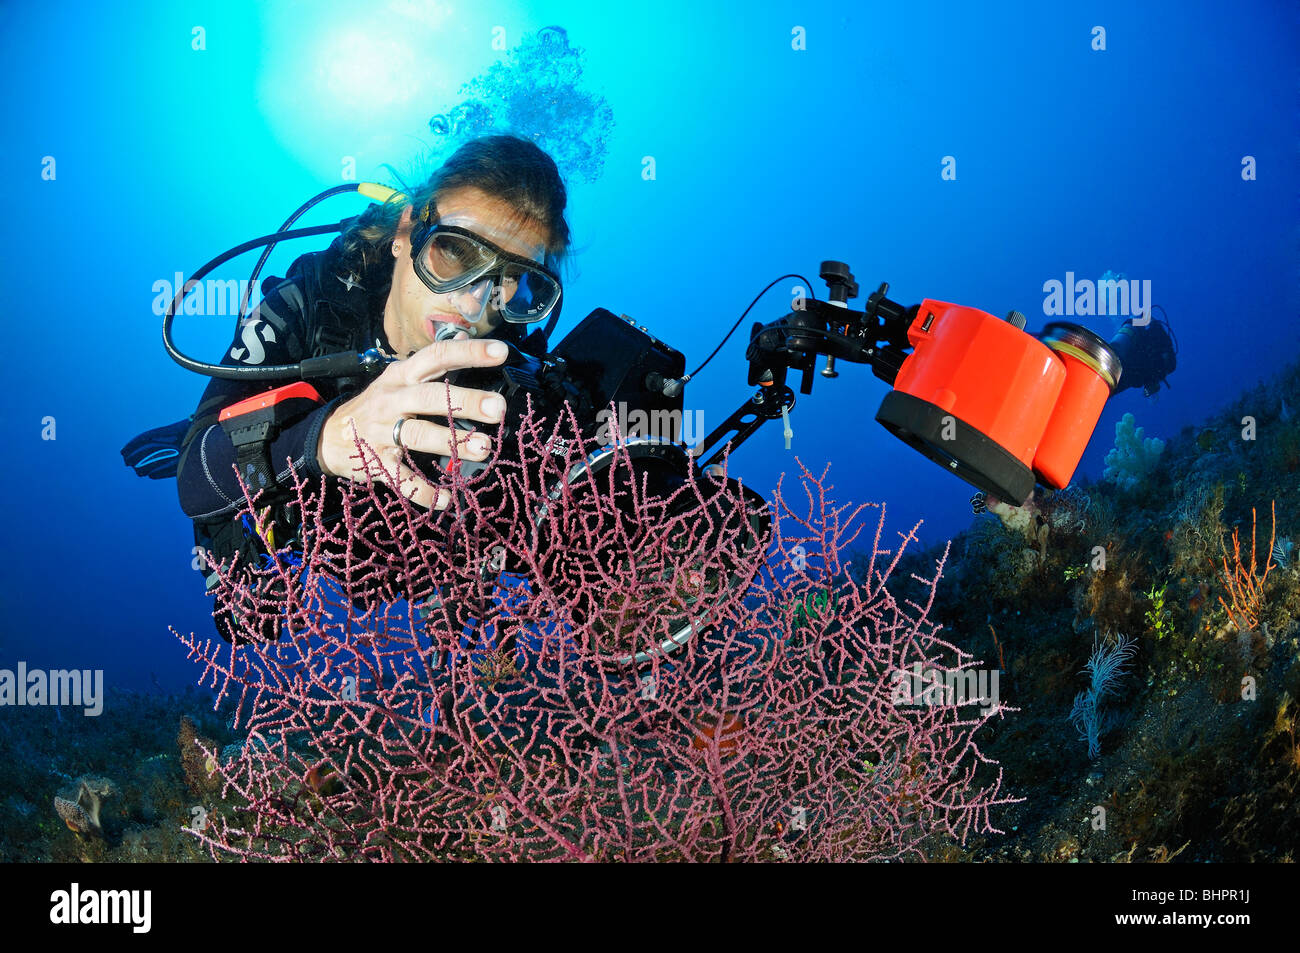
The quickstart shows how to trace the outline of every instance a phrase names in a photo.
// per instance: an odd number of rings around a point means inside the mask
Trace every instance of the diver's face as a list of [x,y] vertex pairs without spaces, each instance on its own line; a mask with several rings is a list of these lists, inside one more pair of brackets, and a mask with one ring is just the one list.
[[[485,337],[504,320],[495,307],[489,278],[457,292],[437,293],[430,290],[415,272],[410,249],[411,211],[410,206],[403,212],[394,246],[395,264],[392,285],[385,309],[384,327],[390,343],[398,357],[404,358],[435,340],[439,329],[450,324],[463,329],[472,337]],[[511,205],[478,189],[466,187],[447,193],[436,203],[440,222],[468,229],[509,252],[541,262],[544,257],[547,236],[544,228],[530,220],[522,220]]]

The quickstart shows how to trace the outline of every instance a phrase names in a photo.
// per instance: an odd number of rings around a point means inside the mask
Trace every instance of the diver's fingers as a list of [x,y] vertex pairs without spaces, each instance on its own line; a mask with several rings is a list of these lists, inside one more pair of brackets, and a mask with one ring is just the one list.
[[454,340],[436,341],[426,346],[407,359],[394,365],[401,368],[399,372],[404,383],[413,384],[437,379],[450,370],[469,367],[500,365],[505,359],[508,352],[505,342],[485,340],[460,339]]
[[[426,419],[410,417],[402,425],[401,434],[402,444],[407,450],[441,456],[450,456],[453,429]],[[463,459],[477,461],[485,460],[491,453],[492,441],[486,434],[455,429],[456,453]]]
[[404,414],[440,417],[445,421],[448,415],[461,419],[468,419],[486,423],[498,423],[504,416],[505,398],[494,392],[456,386],[440,381],[415,384],[404,389],[401,395],[401,410]]

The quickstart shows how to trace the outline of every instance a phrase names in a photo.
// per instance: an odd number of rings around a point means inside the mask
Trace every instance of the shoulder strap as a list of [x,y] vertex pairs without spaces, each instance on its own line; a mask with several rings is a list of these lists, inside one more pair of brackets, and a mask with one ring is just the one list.
[[306,300],[305,328],[307,349],[310,356],[316,357],[348,350],[362,351],[371,345],[372,320],[370,314],[373,298],[385,289],[367,287],[372,283],[378,283],[380,277],[375,274],[359,274],[343,265],[341,237],[323,251],[300,256],[290,269],[289,278],[298,278]]

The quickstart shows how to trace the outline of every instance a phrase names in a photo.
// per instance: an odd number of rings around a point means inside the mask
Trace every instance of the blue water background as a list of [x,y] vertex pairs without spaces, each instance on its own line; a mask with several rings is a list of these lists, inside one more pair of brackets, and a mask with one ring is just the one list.
[[[354,157],[358,178],[385,178],[383,162],[405,171],[429,137],[428,117],[458,102],[457,88],[503,55],[491,46],[495,26],[513,46],[523,34],[557,23],[586,51],[586,82],[610,101],[616,122],[602,179],[572,186],[570,212],[577,252],[560,335],[596,306],[632,315],[699,364],[763,284],[787,270],[815,276],[821,259],[849,261],[865,294],[883,280],[903,304],[934,297],[1002,314],[1016,307],[1041,327],[1044,281],[1116,271],[1150,281],[1182,344],[1178,371],[1156,401],[1130,390],[1108,405],[1079,470],[1098,479],[1118,418],[1131,411],[1149,435],[1169,437],[1294,358],[1298,339],[1297,194],[1297,7],[1284,2],[910,3],[742,3],[564,4],[426,4],[254,3],[8,3],[0,8],[7,250],[0,267],[10,345],[1,436],[6,453],[0,667],[104,668],[107,683],[136,688],[190,684],[198,674],[166,627],[203,631],[211,624],[174,483],[138,480],[117,453],[133,434],[189,414],[205,384],[164,355],[152,288],[244,239],[270,231],[303,199],[342,180],[343,156]],[[798,457],[816,473],[829,461],[837,499],[886,501],[893,530],[924,518],[923,541],[943,540],[970,523],[969,488],[905,447],[871,419],[887,389],[864,367],[845,367],[795,408],[793,451],[784,450],[780,424],[770,424],[736,452],[732,469],[766,495]],[[711,429],[748,396],[743,356],[749,323],[786,313],[795,282],[782,282],[686,394]],[[216,361],[232,337],[233,317],[179,321],[177,340],[185,351]],[[343,197],[305,221],[324,222],[359,212],[363,200]],[[281,274],[295,255],[323,246],[306,241],[279,249],[267,272]],[[1242,181],[1242,157],[1256,157],[1258,180]],[[956,157],[957,180],[941,179],[942,157]],[[1107,50],[1090,49],[1095,25],[1106,27]],[[41,440],[44,417],[55,417],[57,439]],[[807,50],[792,50],[793,28],[805,28]],[[56,158],[56,179],[41,178],[43,157]],[[655,157],[656,179],[642,179],[643,156]],[[193,27],[204,27],[206,50],[192,50]],[[223,277],[246,277],[250,255]],[[1108,334],[1114,321],[1083,319]]]

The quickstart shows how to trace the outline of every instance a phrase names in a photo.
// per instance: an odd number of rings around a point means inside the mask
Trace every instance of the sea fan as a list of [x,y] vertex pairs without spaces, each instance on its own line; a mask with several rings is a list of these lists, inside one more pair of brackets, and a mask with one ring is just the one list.
[[1113,727],[1119,718],[1113,712],[1100,712],[1100,702],[1103,697],[1114,692],[1117,681],[1125,673],[1124,666],[1132,657],[1135,651],[1135,641],[1121,635],[1114,646],[1099,642],[1094,644],[1093,652],[1084,669],[1091,675],[1089,688],[1076,696],[1069,718],[1080,733],[1080,738],[1088,743],[1089,757],[1094,759],[1100,755],[1100,737]]
[[1277,540],[1272,552],[1272,558],[1274,562],[1279,568],[1284,569],[1288,568],[1290,555],[1294,547],[1293,541],[1287,537],[1282,537]]
[[[1006,708],[895,703],[896,674],[927,668],[969,670],[975,660],[944,639],[928,614],[947,554],[926,571],[916,601],[897,600],[886,586],[916,530],[886,544],[882,506],[860,580],[849,579],[844,559],[870,506],[834,505],[825,482],[802,469],[791,501],[779,482],[773,494],[771,547],[746,544],[741,493],[700,474],[664,501],[617,478],[627,459],[605,474],[565,480],[587,453],[571,418],[560,456],[556,437],[530,416],[520,428],[517,459],[497,458],[479,487],[452,467],[435,477],[454,491],[448,511],[425,511],[381,486],[345,487],[348,507],[339,525],[319,519],[304,482],[296,486],[308,544],[299,570],[280,563],[253,579],[222,566],[219,596],[235,605],[237,645],[183,636],[221,698],[236,706],[249,740],[238,757],[218,764],[225,802],[195,834],[218,855],[267,860],[876,860],[921,856],[925,838],[994,831],[989,812],[1010,799],[999,795],[1001,770],[979,751],[976,733]],[[700,631],[675,653],[662,651],[664,631],[680,631],[676,618],[689,616]],[[276,599],[253,598],[267,572],[285,580]],[[405,593],[421,601],[418,614],[390,604]],[[282,640],[266,644],[257,635],[277,626]],[[649,655],[644,666],[626,661],[641,649]],[[495,486],[492,508],[480,501]]]

